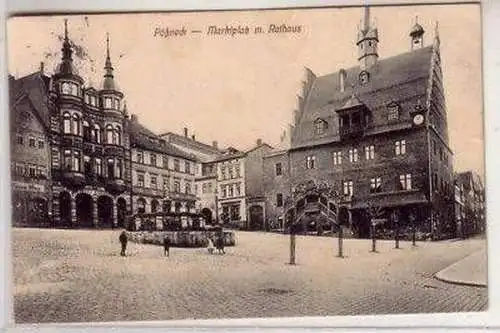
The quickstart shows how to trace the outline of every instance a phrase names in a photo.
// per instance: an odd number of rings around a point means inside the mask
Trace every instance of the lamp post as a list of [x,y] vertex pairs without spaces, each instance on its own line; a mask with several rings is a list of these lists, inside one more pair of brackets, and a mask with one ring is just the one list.
[[218,204],[218,193],[217,184],[216,182],[214,191],[215,199],[215,218],[216,224],[219,224]]
[[295,265],[295,258],[296,238],[296,229],[295,224],[290,224],[290,260],[289,264],[291,265]]
[[401,248],[399,246],[399,218],[398,214],[396,210],[394,210],[392,214],[393,224],[394,222],[395,228],[395,248],[397,249]]
[[415,220],[416,220],[414,212],[412,210],[409,215],[409,219],[411,223],[412,227],[412,246],[416,246],[416,225]]
[[339,210],[339,221],[338,228],[339,226],[338,241],[338,255],[336,255],[340,258],[343,258],[343,225],[344,225],[348,224],[349,220],[349,213],[346,207],[341,207]]
[[376,249],[376,245],[375,228],[375,222],[372,218],[371,224],[371,228],[372,242],[372,251],[370,252],[377,252]]

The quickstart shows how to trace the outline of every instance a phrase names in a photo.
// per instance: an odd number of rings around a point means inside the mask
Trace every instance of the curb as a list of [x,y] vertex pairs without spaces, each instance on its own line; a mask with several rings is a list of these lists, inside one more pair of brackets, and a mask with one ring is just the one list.
[[438,277],[439,273],[435,274],[432,276],[437,280],[443,282],[457,285],[466,286],[476,287],[487,288],[487,284],[472,282],[457,280],[453,280],[448,278]]

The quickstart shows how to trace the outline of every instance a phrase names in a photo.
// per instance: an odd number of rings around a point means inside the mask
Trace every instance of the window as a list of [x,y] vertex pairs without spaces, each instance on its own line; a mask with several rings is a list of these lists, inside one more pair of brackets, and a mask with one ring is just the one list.
[[236,183],[238,184],[235,184],[236,190],[236,196],[240,196],[241,194],[241,188],[240,183]]
[[343,194],[346,196],[352,196],[353,194],[353,182],[352,180],[348,180],[343,182]]
[[440,160],[443,161],[443,150],[441,146],[439,149],[439,152]]
[[228,177],[229,179],[233,179],[234,177],[233,171],[233,167],[232,165],[228,165]]
[[114,179],[115,177],[115,165],[114,160],[113,158],[109,158],[107,161],[107,177],[110,179]]
[[91,135],[90,126],[88,121],[84,120],[83,123],[83,136],[84,140],[90,141],[91,139]]
[[90,96],[90,104],[93,106],[97,106],[97,102],[96,102],[97,100],[95,96]]
[[327,123],[325,120],[321,119],[317,119],[314,124],[315,128],[315,132],[317,136],[318,135],[324,134],[325,130],[327,127]]
[[69,113],[64,113],[63,118],[63,132],[66,134],[71,134],[71,117]]
[[87,175],[91,175],[92,173],[92,169],[91,160],[90,156],[86,155],[85,154],[83,159],[84,163],[84,173]]
[[168,176],[164,175],[162,177],[163,184],[162,187],[164,192],[169,192],[170,188],[170,180]]
[[156,166],[156,155],[152,153],[150,155],[150,165],[155,166]]
[[381,178],[379,177],[375,178],[372,178],[370,181],[370,193],[377,193],[381,192]]
[[168,167],[168,157],[165,155],[164,154],[162,159],[163,165],[163,169],[166,169],[167,171]]
[[359,80],[360,84],[364,85],[364,84],[368,83],[369,79],[369,75],[368,72],[364,71],[362,71],[359,75]]
[[73,171],[79,172],[81,171],[80,152],[76,151],[73,154]]
[[355,147],[354,149],[350,149],[349,152],[349,160],[352,164],[353,163],[358,161],[358,151]]
[[333,164],[336,165],[341,165],[342,163],[342,152],[338,151],[340,152],[333,152],[332,155]]
[[438,180],[438,175],[435,173],[433,173],[432,180],[432,186],[435,190],[437,188]]
[[283,205],[283,197],[282,193],[277,193],[276,198],[276,206],[278,207],[282,207]]
[[153,189],[157,189],[157,176],[155,175],[151,175],[150,180],[150,187]]
[[140,187],[144,187],[145,183],[145,177],[143,173],[138,173],[137,176],[137,185]]
[[144,157],[143,152],[137,152],[136,159],[138,163],[143,163],[144,161]]
[[73,114],[72,119],[73,120],[72,125],[72,134],[77,135],[81,134],[80,133],[80,119],[78,115],[77,114]]
[[104,107],[110,109],[108,108],[112,108],[112,99],[109,97],[105,97],[104,100]]
[[115,168],[115,172],[116,178],[120,179],[122,178],[123,168],[123,163],[121,159],[117,159],[116,162]]
[[115,143],[114,142],[113,127],[111,125],[107,125],[106,128],[106,143],[111,144]]
[[411,190],[412,188],[412,183],[411,174],[403,174],[405,175],[400,175],[400,181],[401,189],[404,190]]
[[178,159],[174,159],[174,170],[176,171],[180,171],[180,161]]
[[74,84],[71,84],[71,94],[75,96],[79,96],[78,85]]
[[187,194],[191,194],[191,184],[190,182],[186,182],[185,185],[185,193]]
[[102,175],[102,160],[100,158],[96,158],[95,161],[95,173],[100,176]]
[[372,145],[370,146],[366,146],[365,149],[365,154],[366,160],[373,160],[374,158],[374,146]]
[[226,168],[223,164],[221,167],[221,176],[224,181],[226,178]]
[[278,176],[282,175],[282,164],[280,163],[276,163],[275,166],[275,172],[276,176]]
[[19,145],[23,145],[24,143],[23,136],[19,135],[17,135],[16,140],[17,144]]
[[15,173],[18,175],[24,175],[24,165],[22,164],[16,163],[15,168]]
[[174,192],[176,193],[180,193],[180,187],[181,189],[180,182],[179,180],[178,180],[174,180]]
[[207,193],[207,185],[208,185],[207,183],[203,183],[202,186],[202,191],[203,195],[205,193]]
[[64,150],[63,157],[64,155],[64,165],[65,169],[69,171],[70,170],[72,169],[72,161],[71,150]]
[[234,192],[233,185],[231,184],[229,185],[227,185],[228,191],[228,195],[229,197],[233,197],[234,196]]
[[395,152],[396,156],[398,156],[406,154],[406,142],[405,140],[395,141]]
[[236,178],[239,178],[240,176],[240,165],[238,161],[235,165],[235,172]]
[[387,106],[388,114],[388,120],[391,121],[398,120],[400,111],[399,105],[393,102]]
[[94,127],[92,135],[93,137],[94,142],[99,143],[101,142],[101,130],[99,125],[95,124]]
[[306,168],[309,169],[315,169],[315,156],[307,156],[306,159]]
[[62,94],[71,94],[71,87],[69,83],[67,82],[63,82],[61,85],[61,90]]
[[34,147],[32,148],[36,147],[36,142],[35,138],[31,138],[30,136],[29,141],[29,147]]
[[36,175],[36,170],[35,166],[31,165],[29,165],[29,177],[30,177],[34,178]]
[[191,173],[191,170],[189,161],[185,161],[185,172],[187,173]]
[[121,128],[118,126],[117,125],[115,129],[114,144],[119,145],[121,145]]

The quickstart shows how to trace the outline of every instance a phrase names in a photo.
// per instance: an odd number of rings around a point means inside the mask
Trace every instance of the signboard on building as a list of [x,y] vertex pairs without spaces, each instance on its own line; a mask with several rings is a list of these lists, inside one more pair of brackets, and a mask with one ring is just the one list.
[[13,191],[22,191],[35,192],[39,193],[41,192],[45,192],[45,186],[40,184],[26,183],[25,182],[13,181],[12,183],[12,187]]

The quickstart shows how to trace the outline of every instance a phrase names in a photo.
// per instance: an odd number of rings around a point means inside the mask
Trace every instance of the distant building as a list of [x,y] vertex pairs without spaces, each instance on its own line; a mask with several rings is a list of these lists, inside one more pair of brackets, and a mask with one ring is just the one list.
[[[370,236],[370,221],[367,210],[371,206],[382,208],[380,219],[386,220],[377,228],[391,230],[398,224],[401,229],[409,227],[410,215],[415,216],[418,229],[431,234],[435,238],[447,237],[454,233],[453,212],[453,154],[449,145],[448,130],[440,54],[440,42],[437,27],[432,45],[427,46],[423,44],[425,30],[416,22],[409,33],[409,51],[389,58],[379,59],[378,47],[379,33],[370,20],[370,14],[368,6],[365,10],[364,23],[357,35],[358,66],[319,76],[307,69],[294,119],[291,146],[287,153],[266,159],[269,163],[289,165],[288,176],[291,190],[282,194],[286,204],[294,191],[308,181],[324,184],[338,193],[340,207],[349,210],[349,228],[355,236],[363,238]],[[284,210],[301,217],[303,226],[314,225],[314,219],[320,219],[322,205],[313,205],[304,215],[304,204],[299,201]],[[269,204],[276,198],[276,203],[282,204],[278,196],[279,192],[270,193]],[[277,214],[281,210],[274,209],[269,219],[282,218]],[[270,178],[267,172],[277,173],[269,164],[266,170],[266,178]],[[288,190],[285,181],[280,180],[283,191]],[[336,222],[329,215],[330,223]]]
[[468,237],[475,234],[484,233],[486,228],[485,221],[485,190],[479,175],[472,171],[468,171],[455,174],[455,189],[456,193],[455,200],[455,217],[457,225],[457,236],[464,237]]
[[188,128],[183,128],[183,136],[172,132],[168,132],[160,135],[161,138],[184,153],[190,154],[196,157],[197,161],[193,168],[195,176],[194,192],[198,199],[196,205],[196,209],[206,217],[207,223],[213,223],[218,217],[216,210],[216,195],[217,183],[216,164],[215,160],[223,154],[223,151],[219,149],[216,140],[210,146],[197,140],[194,134],[189,135]]

